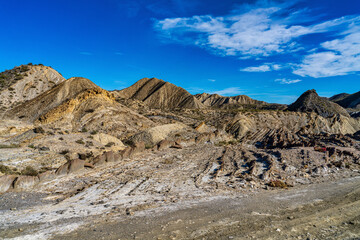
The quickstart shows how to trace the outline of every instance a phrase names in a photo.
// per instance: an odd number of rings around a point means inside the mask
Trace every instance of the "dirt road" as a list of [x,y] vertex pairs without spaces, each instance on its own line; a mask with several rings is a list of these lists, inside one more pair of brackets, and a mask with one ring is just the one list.
[[103,219],[84,226],[66,235],[56,235],[53,239],[360,239],[360,177],[339,180],[335,182],[301,186],[285,190],[268,191],[250,195],[241,195],[237,197],[212,199],[204,202],[187,202],[187,207],[173,211],[167,206],[157,209],[147,210],[117,220]]

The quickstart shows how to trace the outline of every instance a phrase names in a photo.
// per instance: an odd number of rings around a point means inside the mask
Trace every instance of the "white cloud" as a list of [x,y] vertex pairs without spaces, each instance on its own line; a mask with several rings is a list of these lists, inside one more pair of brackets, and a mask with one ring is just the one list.
[[288,9],[291,5],[276,5],[272,7],[255,7],[245,12],[235,12],[231,15],[221,16],[216,17],[209,15],[205,15],[180,18],[167,18],[162,20],[156,21],[155,28],[167,37],[179,42],[189,44],[193,44],[205,48],[218,54],[230,56],[237,56],[243,59],[251,57],[265,57],[270,55],[287,53],[301,50],[304,48],[298,44],[297,39],[302,36],[317,33],[321,33],[338,30],[344,31],[349,24],[353,24],[360,21],[360,16],[347,16],[311,25],[301,25],[304,21],[299,14],[295,14]]
[[266,65],[260,65],[262,66],[252,67],[248,67],[240,70],[240,71],[249,72],[266,72],[271,71],[271,70],[270,66]]
[[288,79],[284,78],[282,79],[276,79],[275,82],[279,82],[281,84],[292,84],[297,83],[303,81],[299,79]]
[[214,79],[208,79],[208,81],[213,82],[217,81]]
[[316,78],[336,76],[345,75],[356,72],[360,72],[360,32],[354,32],[356,33],[351,33],[346,36],[342,38],[324,42],[320,45],[325,51],[320,52],[312,53],[304,57],[301,64],[300,64],[294,69],[293,73],[304,77],[308,76]]
[[213,94],[217,94],[226,96],[227,94],[227,96],[231,95],[232,96],[241,94],[242,92],[239,87],[231,87],[229,88],[225,88],[225,89],[212,92],[209,93]]
[[265,64],[258,66],[247,67],[242,69],[240,69],[240,71],[249,72],[266,72],[274,70],[277,71],[283,68],[280,64],[269,63],[265,63]]

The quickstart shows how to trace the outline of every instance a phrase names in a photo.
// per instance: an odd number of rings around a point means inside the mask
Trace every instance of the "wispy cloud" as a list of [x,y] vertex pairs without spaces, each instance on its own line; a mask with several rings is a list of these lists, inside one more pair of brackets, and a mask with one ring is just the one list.
[[208,79],[208,81],[213,82],[217,81],[214,79]]
[[121,56],[125,54],[121,52],[116,52],[113,54]]
[[266,72],[274,70],[277,71],[281,69],[282,67],[281,65],[277,64],[270,63],[266,63],[264,64],[259,66],[245,67],[247,68],[240,69],[240,71],[249,72]]
[[238,95],[242,93],[241,89],[238,87],[229,87],[231,88],[226,88],[222,90],[216,90],[218,91],[209,92],[212,94],[217,94],[225,96],[231,96]]
[[[293,2],[280,4],[272,1],[259,1],[252,5],[242,5],[227,15],[220,16],[202,15],[189,17],[167,18],[155,21],[154,27],[161,35],[165,39],[183,44],[189,44],[198,46],[218,55],[227,56],[235,56],[240,59],[262,59],[272,56],[297,52],[299,56],[308,53],[302,60],[298,57],[292,64],[264,64],[241,69],[241,71],[252,72],[264,72],[278,70],[288,67],[293,67],[293,73],[301,76],[322,77],[344,75],[360,70],[359,54],[356,49],[359,49],[360,15],[345,16],[320,22],[318,16],[311,16],[310,9],[297,10]],[[317,47],[309,46],[302,42],[302,37],[312,34],[321,34],[325,37],[338,37],[338,39],[326,41]]]
[[184,40],[183,36],[187,35],[188,43],[194,44],[214,51],[219,54],[237,56],[249,56],[253,57],[266,56],[288,52],[300,49],[296,39],[302,36],[317,33],[321,33],[343,28],[343,26],[360,20],[358,16],[352,16],[344,17],[311,25],[301,25],[302,20],[288,13],[288,16],[284,18],[287,9],[275,5],[274,7],[260,8],[253,8],[246,12],[224,16],[215,17],[210,15],[205,15],[180,18],[167,18],[162,20],[156,21],[155,26],[156,29],[172,39],[180,39]]
[[281,79],[276,79],[275,82],[279,82],[281,84],[292,84],[297,83],[303,81],[299,79],[289,79],[283,78]]
[[94,54],[90,52],[89,52],[80,52],[81,55],[88,55],[89,56]]
[[343,38],[336,39],[331,41],[327,41],[321,44],[323,51],[321,51],[307,55],[293,72],[293,73],[304,77],[308,76],[316,78],[344,75],[351,73],[360,71],[360,31],[355,33],[351,33]]

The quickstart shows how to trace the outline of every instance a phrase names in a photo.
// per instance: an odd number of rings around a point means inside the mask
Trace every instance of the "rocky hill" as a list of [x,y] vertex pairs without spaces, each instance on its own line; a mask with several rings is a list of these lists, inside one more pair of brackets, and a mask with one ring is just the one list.
[[245,95],[241,95],[228,97],[215,94],[201,93],[203,94],[196,94],[195,97],[206,107],[226,109],[236,108],[239,109],[285,109],[287,105],[277,104],[271,104],[261,101],[255,100]]
[[120,98],[141,100],[151,108],[169,109],[182,108],[189,108],[191,109],[204,108],[204,106],[201,102],[188,92],[184,89],[168,82],[159,79],[153,78],[145,78],[140,80],[131,86],[125,89],[118,91],[114,91],[114,95]]
[[356,110],[360,110],[360,91],[353,94],[349,94],[345,93],[336,95],[330,98],[330,100],[336,103],[345,108],[353,109]]
[[321,97],[317,94],[315,90],[308,90],[299,97],[293,104],[289,105],[288,109],[291,111],[304,112],[313,112],[323,117],[331,117],[337,115],[342,115],[347,117],[351,117],[350,116],[346,110],[339,105],[330,101],[327,98]]
[[251,104],[257,104],[261,105],[266,103],[264,102],[255,100],[245,95],[241,95],[229,97],[222,96],[217,94],[213,94],[204,93],[200,94],[196,94],[195,97],[202,103],[207,107],[222,107],[226,105],[230,105]]
[[85,128],[91,130],[116,133],[117,130],[122,133],[141,130],[144,127],[152,126],[152,122],[146,118],[134,112],[117,102],[112,94],[102,89],[86,78],[74,77],[63,82],[33,99],[22,104],[6,112],[5,117],[9,119],[20,120],[32,123],[41,124],[45,124],[75,131]]
[[7,110],[17,105],[34,98],[58,84],[66,80],[65,78],[55,70],[50,67],[45,66],[41,65],[35,65],[29,64],[27,65],[21,65],[20,67],[16,67],[11,70],[3,71],[5,72],[0,73],[0,101],[1,111]]

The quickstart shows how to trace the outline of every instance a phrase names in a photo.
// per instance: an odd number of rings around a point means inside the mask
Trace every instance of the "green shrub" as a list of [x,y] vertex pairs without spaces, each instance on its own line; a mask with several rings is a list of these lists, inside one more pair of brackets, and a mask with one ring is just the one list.
[[85,143],[82,139],[78,139],[80,140],[75,141],[76,143],[81,144],[85,144]]
[[115,145],[115,143],[114,142],[110,142],[106,144],[105,147],[111,147]]
[[64,150],[59,153],[63,155],[64,155],[70,152],[68,151],[70,150]]
[[0,149],[3,148],[19,148],[20,146],[16,144],[4,145],[6,144],[0,144]]
[[38,171],[33,168],[34,167],[28,166],[26,168],[21,171],[21,175],[33,176],[37,176],[38,175]]
[[81,132],[85,133],[89,131],[84,127],[83,127],[81,131]]
[[0,164],[0,172],[7,175],[10,175],[15,173],[11,168],[2,164]]

